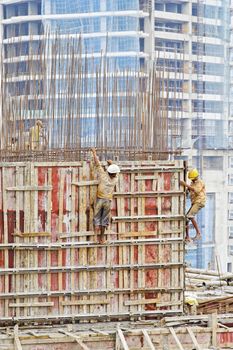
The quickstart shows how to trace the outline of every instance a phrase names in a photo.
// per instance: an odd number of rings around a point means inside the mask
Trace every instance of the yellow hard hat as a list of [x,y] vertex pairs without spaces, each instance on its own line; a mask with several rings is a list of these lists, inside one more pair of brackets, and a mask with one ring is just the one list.
[[197,169],[195,168],[191,169],[188,173],[188,178],[192,180],[198,177],[199,175],[199,173]]

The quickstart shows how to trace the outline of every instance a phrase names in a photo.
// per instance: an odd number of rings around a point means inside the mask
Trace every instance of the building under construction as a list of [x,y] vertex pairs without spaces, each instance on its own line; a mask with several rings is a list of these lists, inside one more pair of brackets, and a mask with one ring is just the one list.
[[[12,125],[9,132],[5,124],[3,143],[9,148],[17,148],[11,136],[19,132],[25,136],[20,138],[22,143],[27,142],[27,133],[37,118],[53,120],[46,128],[49,133],[47,141],[52,148],[56,148],[61,139],[66,149],[77,143],[89,147],[90,142],[95,143],[98,133],[98,147],[104,149],[108,135],[107,128],[112,126],[115,134],[110,136],[113,148],[137,146],[137,151],[156,145],[157,150],[176,150],[182,148],[185,159],[189,161],[189,166],[197,166],[207,185],[208,202],[199,219],[199,224],[206,233],[198,247],[192,250],[188,256],[190,263],[199,267],[216,266],[215,255],[219,260],[223,270],[231,270],[233,261],[231,256],[232,218],[231,198],[232,176],[232,166],[231,143],[228,144],[228,136],[231,132],[231,120],[228,125],[228,98],[229,84],[228,49],[230,4],[228,0],[199,0],[192,3],[188,0],[165,1],[133,0],[118,0],[111,4],[107,1],[84,1],[50,0],[20,1],[6,0],[1,2],[1,27],[5,78],[9,83],[9,91],[14,101],[4,113],[23,120],[16,126]],[[162,90],[166,92],[166,99],[160,101],[167,114],[168,137],[165,148],[162,139],[155,140],[154,136],[159,128],[154,121],[150,121],[151,128],[144,124],[144,108],[160,108],[151,101],[147,103],[150,87],[145,88],[141,79],[131,85],[139,71],[146,71],[151,62],[156,62],[158,80],[158,67],[160,66],[160,76],[164,76]],[[90,78],[88,84],[76,87],[57,79],[57,84],[53,84],[59,73],[63,78],[75,74],[96,73],[96,67],[99,72],[97,80],[103,82],[102,86]],[[70,68],[59,58],[54,66],[54,58],[48,62],[43,55],[47,58],[67,51],[69,45],[68,52],[78,53],[86,57],[86,67],[77,65],[77,57],[70,58],[74,65]],[[137,104],[126,105],[139,86],[148,95],[138,96],[139,109],[131,111]],[[55,39],[45,48],[45,38],[49,35],[57,36],[58,31],[63,38],[62,43]],[[109,124],[104,116],[112,109],[116,118]],[[80,106],[73,102],[75,94],[79,96],[78,101],[84,93],[86,97]],[[81,114],[88,117],[78,126],[74,120]],[[100,75],[106,72],[115,78],[101,80]],[[138,113],[136,125],[131,126],[133,118],[128,118]],[[153,120],[152,112],[145,111],[145,117]],[[80,33],[83,37],[82,46],[78,46]],[[92,115],[98,115],[98,122],[93,123]],[[115,97],[107,99],[107,94],[113,92]],[[79,138],[74,137],[72,129],[78,132]],[[66,118],[66,122],[58,115],[58,111]],[[215,172],[222,181],[215,181]],[[46,75],[46,79],[40,82],[40,77]],[[104,103],[100,102],[104,93]],[[65,138],[61,138],[61,133],[65,133]],[[108,59],[103,62],[106,53]],[[102,126],[106,131],[102,134]],[[124,79],[124,73],[129,77]],[[225,255],[220,254],[225,249]]]
[[[224,150],[214,153],[208,142],[212,139],[224,145],[225,127],[223,95],[223,57],[216,58],[217,45],[224,48],[224,16],[218,18],[220,5],[214,0],[209,6],[205,2],[117,0],[111,3],[107,1],[84,1],[46,0],[20,1],[6,0],[1,2],[2,32],[1,98],[2,102],[0,168],[0,349],[8,350],[125,349],[203,349],[232,347],[231,316],[213,315],[184,316],[185,265],[184,260],[185,193],[179,182],[186,177],[187,164],[181,157],[182,148],[188,147],[190,152],[198,142],[194,157],[189,151],[184,158],[199,167],[201,174],[205,176],[205,162],[215,161],[218,156],[224,158]],[[120,166],[121,172],[112,203],[112,223],[106,234],[107,243],[99,244],[94,241],[93,212],[98,181],[95,176],[90,148],[95,146],[104,166],[110,157]],[[216,183],[209,181],[209,203],[204,215],[212,231],[204,230],[208,245],[204,250],[199,244],[194,250],[199,265],[207,252],[205,263],[214,266],[213,233],[218,226],[208,210],[213,209],[221,189],[213,195],[212,188]],[[210,71],[219,72],[218,78],[208,77]],[[214,18],[208,18],[209,7]],[[222,286],[221,274],[218,269],[219,282]]]

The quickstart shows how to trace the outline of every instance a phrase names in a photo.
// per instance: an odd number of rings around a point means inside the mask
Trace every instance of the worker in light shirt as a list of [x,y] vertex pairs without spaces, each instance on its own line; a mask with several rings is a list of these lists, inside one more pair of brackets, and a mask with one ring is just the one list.
[[100,235],[100,244],[105,242],[104,234],[105,230],[109,225],[110,219],[111,205],[114,189],[118,181],[118,175],[120,171],[119,167],[110,160],[107,161],[108,165],[107,171],[105,171],[101,165],[98,157],[94,148],[91,149],[93,156],[94,162],[99,182],[97,192],[97,197],[94,210],[94,217],[93,221],[95,234],[98,236]]
[[179,183],[187,188],[190,194],[191,203],[191,207],[190,208],[186,214],[186,235],[185,240],[190,243],[191,239],[189,236],[189,220],[191,221],[196,231],[196,236],[192,239],[197,240],[201,239],[201,233],[196,220],[195,221],[195,216],[199,211],[199,210],[205,206],[206,200],[206,194],[205,185],[203,181],[199,178],[199,174],[197,169],[193,168],[195,169],[191,169],[188,173],[188,177],[191,181],[190,185],[183,181],[179,181],[181,182]]

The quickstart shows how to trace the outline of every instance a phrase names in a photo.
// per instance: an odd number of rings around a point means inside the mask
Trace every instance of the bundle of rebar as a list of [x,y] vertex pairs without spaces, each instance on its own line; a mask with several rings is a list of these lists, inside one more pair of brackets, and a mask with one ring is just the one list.
[[[131,160],[138,159],[167,159],[178,151],[176,142],[177,140],[178,128],[175,103],[171,119],[168,114],[169,88],[169,76],[161,66],[157,67],[157,61],[145,65],[141,68],[139,63],[133,67],[120,69],[107,52],[98,56],[83,52],[81,36],[63,38],[59,33],[55,35],[46,34],[40,41],[31,40],[34,44],[34,51],[26,55],[13,56],[9,54],[10,58],[4,58],[2,68],[2,121],[0,158],[5,161],[26,160],[36,159],[41,160],[77,160],[86,159],[89,147],[96,147],[99,153],[106,157]],[[43,125],[42,135],[38,136],[38,144],[36,148],[31,146],[30,131],[40,119]],[[22,54],[24,42],[17,44],[18,51]],[[173,102],[177,98],[173,90]],[[38,47],[35,52],[35,43]]]

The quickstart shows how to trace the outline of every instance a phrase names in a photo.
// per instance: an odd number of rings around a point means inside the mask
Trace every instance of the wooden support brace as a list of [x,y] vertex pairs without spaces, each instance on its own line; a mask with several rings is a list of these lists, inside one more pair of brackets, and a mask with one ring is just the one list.
[[92,326],[91,330],[96,333],[106,336],[109,336],[109,333],[103,331],[96,328],[93,328]]
[[188,327],[187,326],[187,330],[195,347],[196,350],[201,350],[201,348],[197,341],[197,340],[192,330]]
[[34,303],[11,303],[10,302],[9,307],[50,307],[54,306],[54,302],[36,302]]
[[19,337],[18,332],[18,325],[15,325],[14,330],[14,349],[17,350],[22,350],[22,348]]
[[213,313],[210,315],[208,315],[208,326],[212,328],[212,344],[210,344],[214,347],[217,347],[217,325],[218,321],[217,317],[217,313]]
[[148,330],[143,329],[142,332],[150,349],[153,350],[155,350],[155,348],[149,335],[147,331]]
[[74,334],[67,331],[61,330],[59,330],[59,332],[64,334],[70,337],[71,338],[75,339],[76,342],[80,345],[83,350],[90,350],[90,348],[86,345],[84,344],[80,338],[81,337],[79,337]]
[[113,193],[114,198],[115,197],[149,197],[174,196],[181,196],[185,193],[182,191],[145,191],[141,192],[137,191],[131,192],[117,192],[119,191]]
[[127,344],[126,340],[122,331],[119,327],[117,330],[117,334],[120,340],[124,350],[129,350],[129,348]]
[[127,302],[127,299],[124,303],[124,305],[128,306],[133,305],[142,305],[151,304],[155,304],[160,300],[158,299],[141,299],[139,300],[128,300]]
[[140,215],[138,216],[114,216],[113,215],[112,220],[116,222],[121,221],[129,222],[134,221],[158,221],[162,220],[166,221],[179,220],[183,220],[185,216],[181,215],[172,215],[174,216],[168,215]]
[[72,185],[79,186],[79,187],[82,186],[89,186],[98,185],[99,183],[100,182],[96,180],[92,180],[90,181],[86,181],[72,182]]
[[53,187],[51,186],[32,186],[28,185],[30,186],[23,186],[7,187],[6,190],[9,191],[52,191]]
[[173,327],[169,327],[169,331],[170,331],[177,345],[180,350],[184,350],[184,349],[177,336]]
[[14,232],[13,234],[14,236],[25,237],[50,237],[51,235],[51,233],[49,232]]
[[62,303],[60,303],[64,306],[79,305],[101,305],[99,304],[105,305],[109,304],[110,301],[109,300],[105,300],[105,301],[101,299],[97,299],[99,300],[87,300],[71,301],[62,301]]

